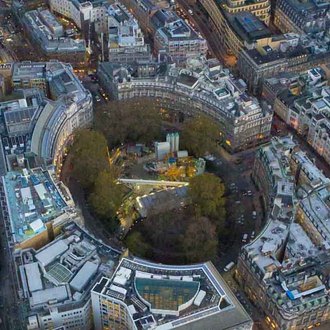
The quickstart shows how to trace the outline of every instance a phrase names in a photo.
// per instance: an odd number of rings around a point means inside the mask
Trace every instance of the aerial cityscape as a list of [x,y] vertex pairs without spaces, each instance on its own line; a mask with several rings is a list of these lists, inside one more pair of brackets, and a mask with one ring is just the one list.
[[330,0],[0,0],[0,330],[285,330],[330,329]]

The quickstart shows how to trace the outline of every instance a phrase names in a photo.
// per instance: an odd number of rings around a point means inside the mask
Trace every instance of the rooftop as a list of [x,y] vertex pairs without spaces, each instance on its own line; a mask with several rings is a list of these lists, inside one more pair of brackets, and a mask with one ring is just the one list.
[[64,33],[63,29],[61,25],[54,15],[48,10],[40,10],[35,10],[25,13],[25,18],[24,22],[27,29],[30,33],[33,39],[38,42],[39,46],[43,50],[48,53],[56,53],[79,52],[86,52],[85,41],[81,39],[75,39],[68,37],[64,37]]
[[57,307],[61,310],[65,310],[66,306],[77,304],[89,298],[91,288],[95,283],[101,272],[105,274],[111,275],[114,269],[114,265],[118,262],[118,258],[121,252],[114,249],[102,243],[81,228],[76,224],[72,222],[64,226],[63,233],[58,238],[41,249],[36,251],[32,249],[26,249],[16,254],[20,257],[19,272],[21,279],[23,295],[29,300],[31,310],[36,311],[41,314],[47,312],[47,308]]
[[252,49],[248,49],[244,51],[255,63],[257,65],[262,65],[274,62],[285,62],[297,57],[306,58],[306,60],[311,60],[316,57],[322,59],[329,56],[329,48],[330,40],[326,36],[322,37],[320,36],[316,37],[308,35],[300,35],[289,33],[288,34],[276,35],[269,40],[267,45],[257,45],[257,47]]
[[[328,304],[328,297],[326,291],[329,285],[322,275],[323,267],[327,268],[329,264],[328,252],[330,248],[330,228],[328,223],[330,202],[330,190],[329,179],[325,177],[307,157],[303,152],[297,149],[291,139],[284,138],[274,138],[269,144],[261,148],[258,158],[264,165],[266,171],[271,173],[267,180],[272,187],[274,195],[269,204],[268,223],[259,235],[254,240],[243,247],[241,256],[249,265],[257,277],[267,289],[267,294],[275,303],[281,313],[293,314],[307,310],[321,304]],[[309,181],[312,187],[302,196],[296,193],[302,184],[306,185]],[[315,243],[312,227],[316,228],[322,235],[321,245]],[[302,208],[307,215],[303,225],[298,215],[297,208]],[[277,188],[282,185],[284,179],[288,184],[291,180],[291,189],[285,189],[285,193]],[[290,205],[286,205],[287,197],[290,197]],[[301,179],[302,173],[306,174],[306,180]]]
[[251,13],[246,11],[247,12],[242,12],[235,14],[230,14],[226,15],[228,22],[237,35],[244,41],[250,43],[259,39],[271,37],[272,34],[266,24],[257,17]]
[[179,326],[183,328],[196,329],[205,322],[210,323],[211,328],[215,326],[219,329],[234,327],[239,324],[250,324],[251,320],[242,308],[214,267],[209,263],[186,266],[169,266],[156,264],[135,258],[131,259],[123,258],[119,264],[111,279],[103,277],[94,287],[92,291],[100,295],[100,299],[113,300],[121,300],[125,305],[137,329],[141,329],[144,320],[148,319],[157,327],[163,326],[169,329]]
[[72,202],[67,194],[64,195],[60,187],[54,178],[53,172],[43,170],[38,168],[30,171],[24,168],[22,172],[9,172],[2,178],[5,196],[6,196],[7,205],[6,205],[9,215],[14,242],[18,243],[28,239],[46,229],[46,222],[52,220],[70,217],[71,206],[69,206]]
[[118,85],[118,90],[121,91],[132,88],[142,88],[154,85],[163,88],[166,86],[175,92],[179,92],[206,104],[210,107],[214,107],[216,111],[229,118],[236,119],[246,118],[251,115],[261,116],[265,116],[269,110],[262,108],[257,99],[249,95],[246,91],[246,85],[244,81],[235,79],[227,69],[222,68],[219,62],[214,63],[214,60],[207,60],[201,57],[197,59],[187,60],[185,68],[181,68],[172,66],[166,66],[165,69],[158,65],[157,75],[152,75],[149,77],[137,75],[139,64],[136,63],[124,65],[109,64],[100,66],[102,73],[108,76],[109,81]]

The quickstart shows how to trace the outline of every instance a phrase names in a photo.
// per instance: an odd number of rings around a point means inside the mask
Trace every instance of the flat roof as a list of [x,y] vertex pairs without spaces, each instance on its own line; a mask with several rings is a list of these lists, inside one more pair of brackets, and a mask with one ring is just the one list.
[[88,282],[95,274],[98,268],[98,264],[94,263],[90,261],[87,261],[70,282],[70,286],[77,291],[81,292]]
[[30,292],[38,291],[43,289],[43,283],[42,285],[41,275],[37,261],[32,263],[24,265],[25,270],[29,288]]
[[24,241],[34,236],[42,231],[46,230],[45,224],[49,221],[54,219],[63,214],[68,206],[62,197],[62,194],[54,182],[50,172],[39,168],[32,170],[26,170],[26,176],[24,173],[15,171],[9,172],[2,178],[6,197],[6,201],[11,224],[11,231],[13,235],[15,243]]
[[[134,310],[130,306],[136,306],[139,310],[138,315],[134,316],[135,327],[140,328],[148,320],[158,327],[163,328],[201,329],[205,323],[213,326],[208,329],[226,329],[244,324],[252,328],[252,320],[234,296],[216,269],[210,262],[201,264],[179,266],[158,264],[137,258],[131,259],[123,258],[119,264],[111,279],[103,277],[94,287],[92,291],[98,294],[102,298],[109,300],[121,300],[126,306],[128,310]],[[193,300],[197,297],[198,292],[202,292],[203,298],[195,304]],[[125,281],[117,281],[113,284],[118,276],[125,277]]]
[[198,281],[185,281],[169,279],[139,278],[137,276],[135,279],[135,286],[138,293],[141,297],[151,305],[151,309],[162,310],[172,310],[176,311],[179,310],[179,307],[195,297],[198,293],[199,285],[200,285]]
[[50,301],[59,301],[57,302],[63,301],[68,298],[68,293],[66,287],[67,286],[57,286],[59,287],[48,288],[48,289],[32,292],[32,294],[30,298],[30,302],[31,306],[35,306],[40,305],[46,303]]
[[235,32],[243,41],[252,42],[259,39],[271,37],[272,34],[270,30],[264,22],[250,12],[242,12],[235,14],[230,14],[226,15],[227,18],[230,25]]
[[56,257],[63,253],[64,252],[68,249],[68,245],[64,240],[60,239],[54,243],[45,247],[42,251],[38,252],[35,257],[44,267],[46,266],[56,259]]

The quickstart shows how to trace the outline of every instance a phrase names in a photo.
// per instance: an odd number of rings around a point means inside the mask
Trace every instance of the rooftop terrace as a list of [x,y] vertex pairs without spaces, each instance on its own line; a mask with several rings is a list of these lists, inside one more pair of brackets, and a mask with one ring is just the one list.
[[68,196],[65,198],[62,192],[54,181],[51,172],[40,169],[36,169],[29,171],[25,169],[21,172],[8,172],[2,179],[7,203],[7,207],[10,217],[11,229],[15,242],[21,242],[30,238],[46,229],[46,223],[59,217],[65,214],[66,210],[70,209],[68,204],[70,201]]

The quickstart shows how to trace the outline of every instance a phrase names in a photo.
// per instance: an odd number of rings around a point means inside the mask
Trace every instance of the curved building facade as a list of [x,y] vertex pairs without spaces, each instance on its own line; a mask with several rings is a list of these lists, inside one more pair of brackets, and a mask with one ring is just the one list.
[[153,63],[138,65],[130,67],[104,62],[100,64],[98,74],[102,85],[112,98],[119,100],[144,97],[155,98],[158,107],[181,112],[187,115],[199,114],[203,113],[215,119],[219,124],[220,130],[219,134],[226,147],[233,152],[251,147],[268,139],[272,120],[272,112],[267,108],[262,107],[255,98],[245,92],[246,86],[244,81],[235,79],[215,60],[207,60],[200,59],[188,61],[185,69],[171,67],[162,69]]
[[[20,135],[29,137],[24,152],[31,152],[48,165],[51,163],[56,164],[61,160],[63,148],[71,138],[73,133],[76,129],[91,126],[93,118],[93,110],[92,97],[89,91],[84,88],[80,81],[74,74],[71,65],[53,61],[51,62],[26,62],[16,63],[13,65],[12,82],[14,88],[25,90],[30,88],[39,89],[42,94],[38,101],[32,101],[26,96],[21,109],[24,112],[24,105],[32,102],[35,106],[31,116],[31,123],[25,132],[16,133],[16,137]],[[15,112],[14,107],[10,112]],[[22,117],[22,121],[26,120]]]
[[251,300],[264,312],[265,320],[267,327],[278,330],[283,329],[291,329],[300,330],[314,327],[330,320],[328,269],[330,263],[329,254],[329,229],[326,224],[327,213],[330,209],[327,203],[329,196],[329,181],[307,156],[297,149],[291,138],[274,138],[269,144],[261,148],[256,157],[253,174],[253,178],[264,198],[267,211],[267,224],[255,239],[244,246],[238,259],[237,279]]

